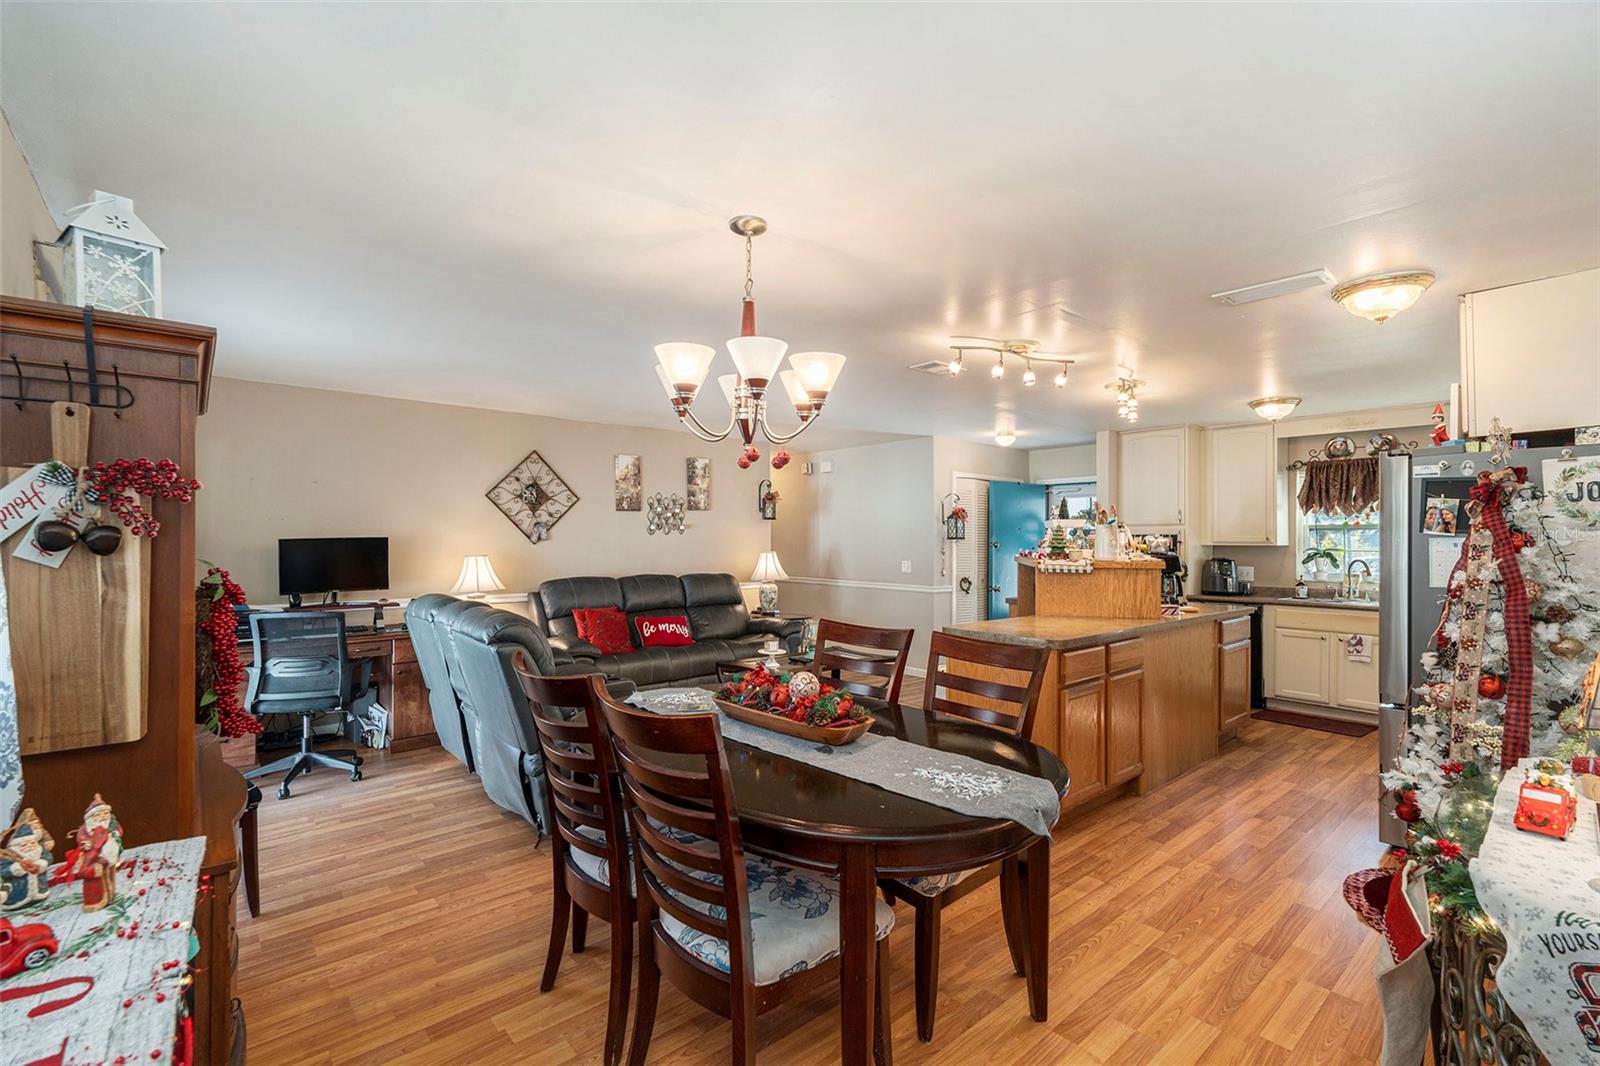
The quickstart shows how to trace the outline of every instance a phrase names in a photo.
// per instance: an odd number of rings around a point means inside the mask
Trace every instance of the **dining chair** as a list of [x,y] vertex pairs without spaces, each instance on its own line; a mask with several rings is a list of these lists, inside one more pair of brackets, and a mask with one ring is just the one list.
[[[829,619],[821,619],[818,626],[811,670],[820,678],[826,672],[834,673],[835,685],[853,693],[882,699],[891,704],[898,702],[904,672],[915,630],[877,628]],[[852,651],[862,648],[895,653],[893,659],[864,658]],[[886,679],[879,681],[848,680],[842,677],[841,670]]]
[[[757,1017],[795,994],[839,979],[840,949],[837,877],[745,854],[717,714],[659,715],[634,711],[605,699],[602,709],[622,784],[632,836],[640,933],[638,995],[629,1054],[629,1066],[643,1066],[650,1045],[662,975],[697,1004],[731,1019],[731,1063],[755,1062]],[[875,899],[876,971],[875,1060],[887,1066],[892,1063],[888,994],[888,934],[894,924],[893,906]]]
[[[1049,648],[1006,644],[935,632],[931,638],[922,709],[966,718],[1030,740],[1049,652]],[[888,898],[909,904],[914,910],[915,993],[918,1036],[923,1043],[932,1040],[936,1010],[942,909],[999,876],[1003,924],[1016,974],[1025,977],[1025,863],[1017,857],[979,867],[903,879],[882,879],[879,886]],[[958,673],[958,663],[969,668]]]
[[610,984],[604,1062],[612,1066],[621,1061],[632,978],[635,910],[633,877],[628,852],[622,800],[616,787],[614,766],[600,708],[605,680],[599,675],[548,677],[528,673],[519,666],[516,671],[527,696],[543,759],[546,806],[550,813],[554,895],[550,939],[540,990],[547,993],[554,986],[565,945],[570,914],[573,953],[584,951],[589,915],[611,923]]

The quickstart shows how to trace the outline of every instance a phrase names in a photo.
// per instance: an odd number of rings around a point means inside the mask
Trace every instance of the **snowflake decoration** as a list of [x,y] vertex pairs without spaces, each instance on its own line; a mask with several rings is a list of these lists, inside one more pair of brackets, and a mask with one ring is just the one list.
[[953,771],[919,766],[913,771],[916,776],[929,780],[937,791],[953,794],[961,799],[972,801],[999,795],[1005,791],[1005,784],[998,775],[963,771]]

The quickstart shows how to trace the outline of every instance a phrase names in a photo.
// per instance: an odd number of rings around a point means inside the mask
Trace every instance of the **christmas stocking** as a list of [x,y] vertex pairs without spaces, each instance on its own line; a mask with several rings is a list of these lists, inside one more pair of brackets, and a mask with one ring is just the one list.
[[1436,984],[1424,947],[1432,936],[1426,887],[1420,866],[1409,862],[1391,881],[1384,913],[1384,945],[1376,956],[1376,976],[1384,1020],[1383,1066],[1417,1066],[1422,1062],[1429,1035],[1429,1021]]

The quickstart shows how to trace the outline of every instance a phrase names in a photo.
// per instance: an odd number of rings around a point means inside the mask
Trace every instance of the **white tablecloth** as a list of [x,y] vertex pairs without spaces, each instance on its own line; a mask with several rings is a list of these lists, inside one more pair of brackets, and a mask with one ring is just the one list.
[[1498,788],[1491,824],[1470,871],[1479,903],[1501,930],[1507,943],[1506,957],[1498,970],[1498,990],[1552,1064],[1600,1064],[1600,1039],[1585,1036],[1600,1028],[1600,834],[1596,827],[1596,803],[1579,797],[1577,822],[1565,841],[1513,827],[1513,818],[1525,772],[1536,760],[1528,759],[1505,773]]

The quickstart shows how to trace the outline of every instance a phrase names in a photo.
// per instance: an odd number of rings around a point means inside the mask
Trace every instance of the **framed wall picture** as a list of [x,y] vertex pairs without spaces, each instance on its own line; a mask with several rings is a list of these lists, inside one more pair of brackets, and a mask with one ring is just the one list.
[[621,512],[639,512],[642,508],[642,474],[641,459],[639,455],[616,454],[614,458],[614,472],[615,510]]
[[686,460],[687,476],[687,509],[693,511],[705,511],[711,509],[711,475],[709,458],[690,458]]

